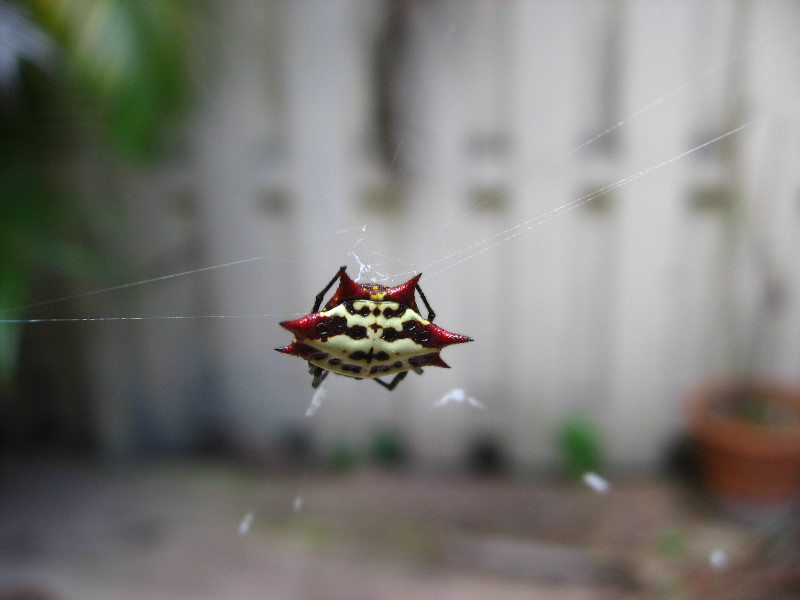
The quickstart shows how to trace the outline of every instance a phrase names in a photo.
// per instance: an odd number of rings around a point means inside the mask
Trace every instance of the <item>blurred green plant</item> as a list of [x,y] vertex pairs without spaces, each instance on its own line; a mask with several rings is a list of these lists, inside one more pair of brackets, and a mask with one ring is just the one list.
[[712,403],[711,407],[714,412],[725,417],[743,422],[752,425],[780,429],[791,428],[800,426],[800,413],[796,407],[778,402],[775,398],[763,393],[756,393],[745,389],[717,399]]
[[187,98],[186,54],[188,13],[185,9],[188,3],[168,0],[58,0],[30,0],[31,11],[41,26],[63,51],[67,76],[76,84],[99,115],[110,138],[121,149],[130,155],[148,157],[158,149],[165,120],[175,115]]
[[391,429],[381,428],[372,435],[370,447],[370,456],[374,462],[384,467],[395,467],[400,465],[407,459],[407,453],[399,433]]
[[93,249],[86,240],[108,229],[108,206],[90,205],[59,178],[57,165],[80,150],[94,135],[111,142],[117,156],[140,160],[155,156],[169,118],[186,102],[188,87],[186,66],[186,3],[175,1],[92,0],[16,1],[0,0],[0,320],[0,376],[0,386],[7,386],[14,377],[23,325],[24,311],[14,310],[31,302],[33,286],[44,276],[101,278],[118,269],[120,262],[110,261],[108,252]]
[[602,470],[604,459],[601,439],[596,427],[590,420],[580,416],[571,416],[561,423],[557,430],[557,441],[561,459],[561,467],[568,476],[578,478],[589,472],[598,472]]
[[668,527],[662,529],[657,532],[655,542],[655,548],[659,556],[670,559],[677,560],[686,558],[688,554],[689,544],[689,537],[686,531],[681,529]]
[[342,472],[351,471],[357,466],[358,460],[358,453],[352,445],[344,441],[339,441],[331,448],[329,457],[327,461],[330,467],[337,471]]
[[[70,278],[93,276],[106,277],[113,264],[105,255],[91,249],[75,239],[81,229],[89,228],[97,219],[77,208],[75,202],[57,201],[57,197],[37,176],[36,169],[31,169],[29,164],[19,164],[15,161],[6,160],[5,152],[1,152],[0,158],[0,222],[0,306],[8,309],[2,313],[2,318],[21,321],[0,323],[0,384],[11,380],[16,367],[18,349],[22,332],[24,313],[15,309],[30,301],[31,291],[40,277],[55,276]],[[0,146],[4,146],[4,136],[0,136]]]

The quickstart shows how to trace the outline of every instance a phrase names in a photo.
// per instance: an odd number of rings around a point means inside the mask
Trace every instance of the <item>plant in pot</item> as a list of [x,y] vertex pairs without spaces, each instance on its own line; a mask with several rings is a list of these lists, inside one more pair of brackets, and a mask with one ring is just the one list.
[[698,445],[704,476],[709,487],[723,502],[728,509],[736,513],[781,514],[790,511],[800,499],[800,391],[797,387],[764,380],[728,379],[709,384],[696,389],[689,397],[690,426]]
[[[785,272],[790,274],[793,258],[781,266],[773,230],[764,228],[763,211],[770,198],[754,197],[747,203],[743,175],[749,167],[742,145],[732,142],[726,146],[727,188],[720,203],[726,220],[719,254],[718,282],[717,329],[721,337],[722,360],[731,376],[700,384],[689,395],[687,405],[690,431],[698,449],[701,473],[708,487],[730,512],[751,520],[760,520],[764,517],[785,515],[800,504],[800,384],[777,380],[764,374],[774,370],[768,359],[776,354],[770,347],[786,328],[785,311],[789,305]],[[747,204],[753,207],[748,218]]]

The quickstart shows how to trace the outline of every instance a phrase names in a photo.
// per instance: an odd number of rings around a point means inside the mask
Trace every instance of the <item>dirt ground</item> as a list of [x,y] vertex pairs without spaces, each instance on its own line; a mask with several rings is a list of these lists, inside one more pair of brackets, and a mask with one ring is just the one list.
[[0,600],[144,600],[213,599],[326,600],[538,598],[543,600],[684,598],[743,599],[800,597],[800,535],[797,523],[786,519],[769,527],[750,526],[725,518],[682,484],[649,478],[614,481],[605,495],[577,482],[443,477],[400,472],[362,471],[341,475],[308,472],[295,476],[278,476],[216,463],[165,463],[123,468],[20,460],[3,463],[0,493]]

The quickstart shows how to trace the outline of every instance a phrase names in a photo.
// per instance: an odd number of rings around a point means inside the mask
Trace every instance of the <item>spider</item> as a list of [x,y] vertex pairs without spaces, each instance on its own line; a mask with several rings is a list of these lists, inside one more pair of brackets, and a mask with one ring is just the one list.
[[[358,284],[347,275],[346,266],[342,266],[331,280],[316,297],[311,313],[295,321],[285,321],[279,324],[294,334],[295,338],[289,345],[275,349],[280,352],[300,357],[308,361],[313,388],[317,388],[330,372],[358,379],[370,378],[390,391],[412,370],[421,375],[425,366],[449,367],[440,356],[441,349],[448,345],[473,341],[469,337],[449,332],[432,323],[435,314],[418,283],[421,273],[399,286],[389,287],[374,283]],[[414,293],[418,293],[428,312],[427,320],[421,316]],[[320,312],[324,296],[338,280],[339,286]],[[388,383],[379,377],[394,375]]]

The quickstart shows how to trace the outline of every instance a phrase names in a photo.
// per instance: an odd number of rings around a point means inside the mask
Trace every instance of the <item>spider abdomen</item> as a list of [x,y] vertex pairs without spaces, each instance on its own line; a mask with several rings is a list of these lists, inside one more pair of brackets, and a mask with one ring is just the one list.
[[438,354],[445,345],[469,340],[461,336],[449,333],[428,321],[411,308],[396,302],[365,300],[351,300],[327,310],[281,324],[296,335],[297,344],[308,348],[293,348],[311,363],[330,371],[350,377],[373,378],[429,366],[449,367]]

